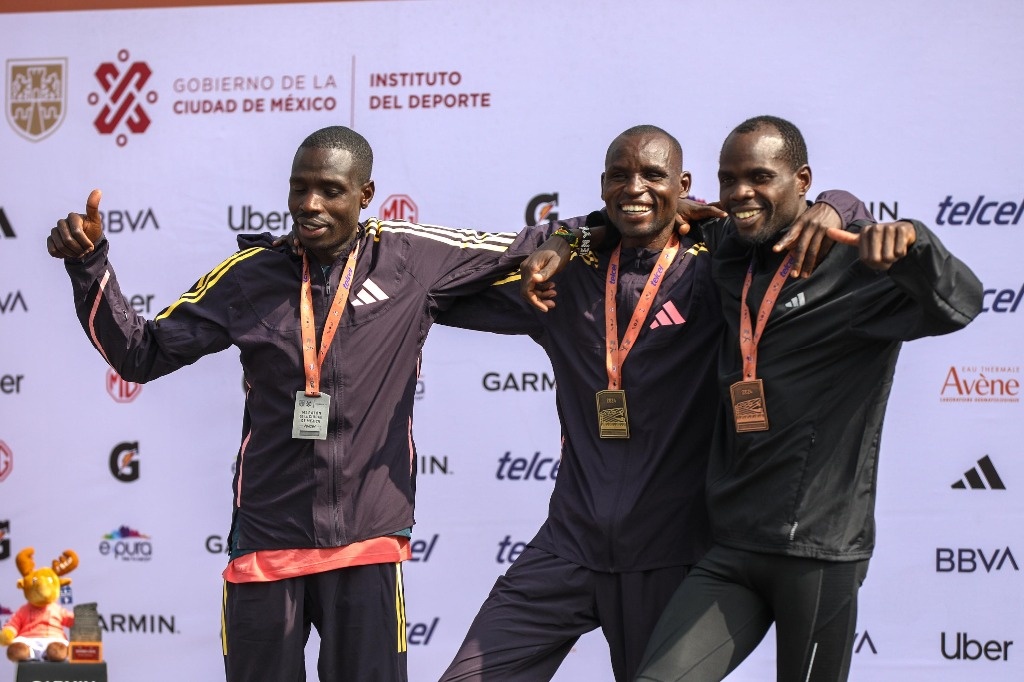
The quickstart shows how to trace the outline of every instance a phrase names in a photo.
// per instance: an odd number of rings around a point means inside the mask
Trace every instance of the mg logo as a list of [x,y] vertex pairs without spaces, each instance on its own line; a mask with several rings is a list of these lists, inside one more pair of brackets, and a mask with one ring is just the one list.
[[67,58],[52,59],[19,60],[13,59],[7,61],[7,104],[5,108],[8,121],[16,133],[33,142],[40,141],[54,132],[64,120],[66,109],[66,89]]
[[[130,56],[127,50],[123,49],[118,52],[117,59],[121,66],[112,62],[104,62],[96,70],[95,77],[102,89],[102,94],[94,91],[88,95],[88,103],[93,106],[102,105],[100,112],[94,121],[94,125],[100,134],[109,135],[120,129],[126,129],[133,134],[141,134],[147,130],[151,121],[142,105],[143,98],[148,104],[154,104],[158,98],[157,93],[151,90],[143,92],[144,87],[153,73],[146,62],[136,62],[128,63]],[[124,132],[120,132],[115,139],[117,145],[122,147],[127,144],[128,138]]]
[[414,201],[408,195],[401,194],[389,196],[382,205],[382,219],[387,220],[405,220],[411,222],[418,222],[418,210]]
[[0,440],[0,482],[3,482],[11,472],[13,468],[13,453],[6,443]]
[[127,403],[133,401],[142,390],[142,385],[138,383],[124,380],[112,369],[108,369],[106,380],[106,385],[107,391],[116,402],[123,403]]

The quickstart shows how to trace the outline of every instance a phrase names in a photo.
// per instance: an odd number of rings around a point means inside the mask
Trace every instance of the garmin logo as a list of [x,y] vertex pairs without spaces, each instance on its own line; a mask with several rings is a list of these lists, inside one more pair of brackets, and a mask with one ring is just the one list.
[[218,535],[209,535],[205,541],[205,548],[208,553],[213,554],[229,554],[229,546],[222,536]]
[[506,451],[503,456],[499,459],[496,477],[499,480],[524,481],[531,480],[543,481],[556,479],[560,462],[559,458],[542,457],[539,451],[534,453],[532,458],[518,457],[513,457],[510,451]]
[[100,629],[108,633],[136,633],[159,634],[177,634],[174,615],[169,616],[154,614],[128,614],[115,613],[99,616]]
[[429,457],[416,455],[416,469],[418,475],[450,475],[454,473],[451,469],[448,456],[437,457],[431,456]]
[[485,390],[492,392],[502,391],[539,392],[555,390],[556,386],[554,378],[546,373],[523,372],[519,373],[508,373],[488,372],[483,377],[482,384]]

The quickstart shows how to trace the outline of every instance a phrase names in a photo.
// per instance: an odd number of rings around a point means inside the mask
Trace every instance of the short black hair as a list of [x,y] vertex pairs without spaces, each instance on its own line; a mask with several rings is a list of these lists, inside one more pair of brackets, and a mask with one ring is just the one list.
[[617,139],[628,137],[643,135],[661,135],[668,139],[674,151],[678,156],[682,166],[683,157],[683,153],[681,145],[675,137],[660,127],[648,124],[642,124],[631,127],[619,134],[610,144],[606,152],[606,157],[605,161],[606,167],[609,160],[612,149]]
[[347,150],[351,155],[357,169],[361,169],[360,182],[366,182],[371,178],[373,161],[373,152],[367,140],[360,134],[345,126],[329,126],[318,130],[307,136],[298,148],[335,149]]
[[779,134],[783,141],[782,159],[790,164],[791,170],[796,170],[808,163],[807,147],[803,136],[799,129],[792,123],[779,117],[768,115],[762,115],[748,119],[737,126],[726,139],[734,134],[744,134],[753,132],[766,128],[774,128]]

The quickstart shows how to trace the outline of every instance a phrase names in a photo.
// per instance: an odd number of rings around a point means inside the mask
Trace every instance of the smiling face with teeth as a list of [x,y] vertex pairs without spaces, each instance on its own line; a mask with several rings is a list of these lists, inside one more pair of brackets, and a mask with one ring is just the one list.
[[601,177],[602,196],[611,222],[621,233],[623,247],[660,249],[664,247],[675,225],[676,208],[679,197],[687,195],[690,183],[690,175],[682,170],[682,155],[677,142],[661,130],[641,126],[644,132],[625,132],[612,142],[606,156],[606,168]]
[[726,140],[721,149],[719,175],[721,205],[730,215],[741,238],[756,244],[765,243],[793,222],[806,208],[805,198],[811,184],[811,169],[806,163],[795,167],[785,154],[785,142],[779,131],[767,124],[750,132],[733,132]]
[[300,147],[295,155],[289,185],[288,205],[294,224],[294,231],[304,248],[323,265],[331,265],[357,232],[360,209],[368,207],[374,193],[374,182],[367,178],[369,171],[361,165],[348,149],[310,147]]

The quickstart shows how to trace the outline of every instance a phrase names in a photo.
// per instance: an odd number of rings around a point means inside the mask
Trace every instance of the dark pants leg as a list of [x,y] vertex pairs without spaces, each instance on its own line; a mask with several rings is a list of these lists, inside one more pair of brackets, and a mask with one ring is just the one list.
[[650,639],[637,680],[665,682],[683,680],[690,682],[720,681],[752,652],[770,628],[772,617],[771,608],[735,568],[723,548],[716,546],[696,565],[665,607]]
[[856,594],[867,570],[867,562],[831,562],[750,552],[716,546],[700,561],[668,604],[653,633],[638,680],[709,682],[720,680],[742,662],[761,640],[773,621],[777,623],[778,677],[779,682],[840,682],[848,676],[856,616]]
[[350,680],[407,681],[407,665],[404,598],[400,564],[374,564],[341,569],[273,582],[226,584],[223,631],[227,682],[305,680],[304,648],[311,626],[316,627],[321,640],[318,665],[319,679],[323,682]]
[[465,639],[453,661],[441,678],[442,682],[538,682],[550,679],[579,636],[598,627],[594,601],[593,572],[532,547],[528,547],[496,583],[474,620]]
[[618,682],[632,682],[637,672],[648,641],[661,612],[688,573],[689,566],[676,566],[655,570],[618,573],[597,573],[597,606],[598,618],[604,635],[609,645],[614,676]]

